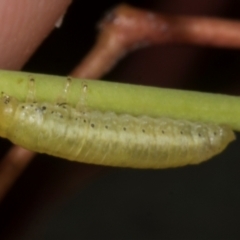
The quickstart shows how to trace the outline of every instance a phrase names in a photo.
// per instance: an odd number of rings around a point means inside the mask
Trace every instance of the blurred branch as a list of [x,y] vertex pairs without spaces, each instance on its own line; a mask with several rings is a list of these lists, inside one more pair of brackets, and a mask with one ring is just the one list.
[[96,78],[106,73],[124,56],[129,52],[140,48],[158,44],[177,43],[191,44],[207,46],[231,48],[240,48],[240,22],[236,21],[231,21],[214,18],[196,17],[174,16],[154,13],[149,11],[142,10],[125,5],[120,5],[108,13],[99,25],[100,32],[96,44],[86,57],[83,59],[82,63],[72,71],[76,76],[79,72],[83,78]]
[[0,201],[2,200],[11,188],[13,184],[14,184],[16,180],[26,168],[31,161],[35,155],[36,153],[26,150],[18,146],[13,146],[8,152],[5,157],[1,160],[0,167]]

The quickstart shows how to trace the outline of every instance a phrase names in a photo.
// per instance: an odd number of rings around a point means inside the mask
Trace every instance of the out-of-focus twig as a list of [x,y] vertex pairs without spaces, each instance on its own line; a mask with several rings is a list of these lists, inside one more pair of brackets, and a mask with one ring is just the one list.
[[77,76],[80,71],[82,77],[89,78],[95,78],[108,72],[117,62],[121,58],[130,51],[151,45],[171,43],[180,43],[231,48],[240,48],[240,22],[236,21],[231,21],[214,18],[198,17],[175,16],[160,14],[134,8],[127,5],[121,5],[109,12],[99,25],[100,31],[96,44],[80,65],[74,69],[73,73]]
[[18,146],[13,146],[2,160],[0,166],[0,201],[2,200],[7,193],[11,188],[15,181],[21,174],[26,168],[31,161],[32,158],[34,157],[35,153],[29,151],[22,148]]

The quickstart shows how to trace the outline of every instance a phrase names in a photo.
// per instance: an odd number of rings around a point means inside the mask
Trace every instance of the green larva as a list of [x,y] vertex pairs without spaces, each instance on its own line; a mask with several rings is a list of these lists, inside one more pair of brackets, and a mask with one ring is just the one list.
[[147,116],[134,116],[127,114],[117,114],[114,112],[105,112],[89,110],[85,107],[85,102],[88,89],[87,83],[83,84],[81,97],[78,104],[74,107],[67,103],[67,97],[68,89],[71,84],[71,79],[69,78],[61,96],[56,103],[42,102],[36,102],[34,98],[34,79],[30,80],[29,92],[25,102],[18,101],[17,99],[4,93],[0,99],[0,136],[7,138],[16,144],[33,151],[44,153],[75,161],[112,166],[139,168],[161,168],[176,167],[191,164],[196,164],[206,160],[219,153],[235,138],[233,131],[227,126],[181,120],[176,120],[164,117],[158,118],[154,118]]

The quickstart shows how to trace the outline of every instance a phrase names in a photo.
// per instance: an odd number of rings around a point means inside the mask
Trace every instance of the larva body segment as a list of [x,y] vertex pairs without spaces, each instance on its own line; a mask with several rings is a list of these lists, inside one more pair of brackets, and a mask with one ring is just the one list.
[[118,115],[112,112],[86,111],[83,112],[65,103],[60,104],[44,103],[24,103],[18,102],[15,98],[3,96],[0,103],[1,117],[0,135],[7,138],[16,144],[31,150],[81,162],[114,166],[138,168],[162,168],[182,166],[188,164],[196,164],[206,160],[219,153],[235,138],[234,133],[229,127],[203,123],[198,123],[182,120],[175,120],[167,118],[153,118],[145,116],[136,117],[129,115]]

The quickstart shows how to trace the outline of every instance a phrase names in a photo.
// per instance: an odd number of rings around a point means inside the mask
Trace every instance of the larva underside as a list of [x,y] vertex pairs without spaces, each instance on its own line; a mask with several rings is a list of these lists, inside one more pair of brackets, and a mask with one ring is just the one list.
[[[16,144],[31,150],[81,162],[114,166],[138,168],[162,168],[182,166],[188,164],[196,164],[206,160],[219,153],[235,138],[233,131],[228,126],[192,122],[184,120],[175,120],[168,118],[153,118],[145,116],[140,116],[136,117],[126,114],[117,114],[110,112],[91,111],[84,108],[84,98],[81,98],[77,107],[73,107],[67,104],[65,98],[70,82],[67,82],[63,96],[58,102],[54,104],[45,102],[40,103],[34,102],[34,86],[30,88],[26,102],[20,102],[15,98],[6,95],[2,96],[0,104],[1,116],[0,135],[9,139]],[[83,91],[87,91],[87,86],[83,86]]]

